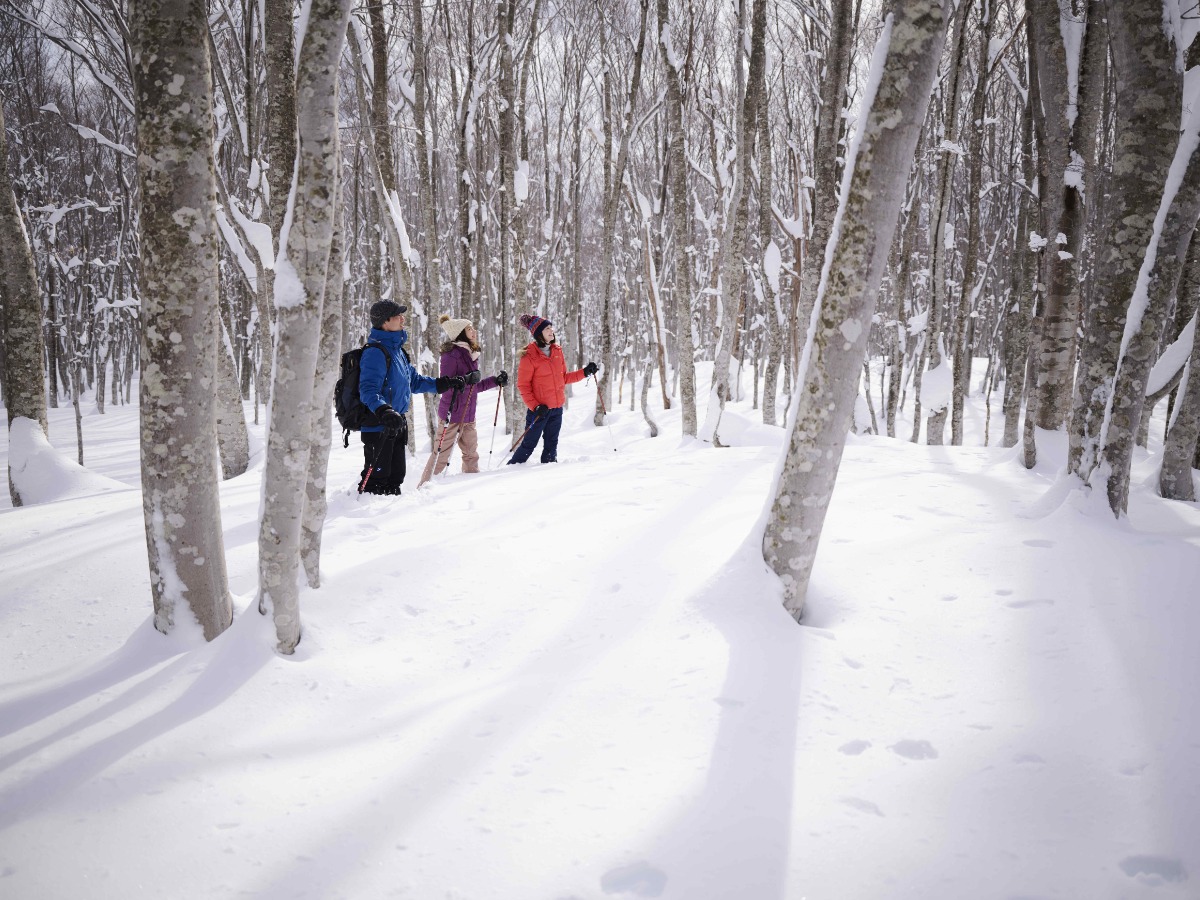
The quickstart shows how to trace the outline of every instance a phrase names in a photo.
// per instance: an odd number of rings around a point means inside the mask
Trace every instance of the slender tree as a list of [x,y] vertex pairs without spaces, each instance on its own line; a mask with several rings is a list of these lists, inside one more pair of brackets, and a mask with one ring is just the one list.
[[297,163],[276,271],[277,336],[275,375],[271,397],[259,538],[259,609],[272,611],[280,653],[292,654],[301,637],[298,578],[301,559],[301,536],[316,406],[321,406],[328,417],[328,395],[314,397],[322,315],[334,229],[338,174],[338,66],[344,44],[352,0],[314,0],[299,53],[297,72]]
[[[15,418],[29,419],[45,435],[47,429],[46,382],[42,361],[44,349],[42,326],[41,294],[31,248],[14,193],[8,169],[8,145],[2,106],[0,104],[0,270],[0,297],[3,301],[3,350],[4,398],[10,432]],[[12,477],[10,454],[8,478],[10,498],[14,506],[22,506],[24,501]]]
[[816,331],[802,379],[783,466],[773,494],[763,542],[764,559],[782,579],[785,607],[798,621],[801,616],[816,551],[851,420],[880,280],[887,260],[919,132],[926,113],[946,30],[946,13],[940,0],[897,0],[891,5],[872,65],[875,92],[864,97],[861,130],[856,149],[847,154],[848,171],[833,232],[835,242],[822,275],[817,302],[820,308]]

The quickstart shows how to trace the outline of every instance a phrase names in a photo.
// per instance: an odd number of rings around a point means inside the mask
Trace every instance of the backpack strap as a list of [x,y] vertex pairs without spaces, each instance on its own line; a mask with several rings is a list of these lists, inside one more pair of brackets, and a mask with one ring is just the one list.
[[[390,371],[390,366],[394,359],[387,349],[383,344],[378,342],[368,341],[364,346],[364,353],[366,348],[375,348],[380,350],[384,354],[387,364],[385,367],[384,377],[380,387],[381,394],[386,386],[388,375]],[[348,446],[348,432],[345,438]],[[402,353],[404,348],[401,348]]]

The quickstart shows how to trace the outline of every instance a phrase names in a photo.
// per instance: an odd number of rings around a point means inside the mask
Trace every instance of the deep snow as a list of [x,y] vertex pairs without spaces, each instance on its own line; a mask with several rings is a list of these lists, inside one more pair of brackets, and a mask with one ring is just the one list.
[[[0,890],[3,898],[262,897],[764,900],[957,900],[961,898],[1194,898],[1200,895],[1200,732],[1196,706],[1200,505],[1164,502],[1153,494],[1162,410],[1136,466],[1129,520],[1118,522],[1060,478],[1063,436],[1042,433],[1040,466],[1027,473],[1012,450],[982,447],[983,398],[972,397],[966,448],[932,448],[878,437],[851,437],[821,544],[804,626],[791,622],[758,550],[759,523],[784,435],[741,402],[722,419],[723,450],[680,439],[678,411],[655,411],[663,433],[653,440],[626,401],[606,429],[591,427],[592,389],[576,390],[556,466],[500,467],[473,477],[452,472],[415,491],[416,458],[402,498],[354,497],[360,452],[333,448],[322,589],[303,591],[304,638],[294,658],[276,656],[269,621],[253,609],[262,431],[253,430],[254,468],[222,486],[223,524],[237,615],[232,629],[212,644],[153,632],[137,471],[136,410],[122,407],[84,417],[86,474],[56,461],[41,505],[0,510]],[[72,412],[52,410],[51,444],[75,458]],[[480,399],[481,449],[487,466],[493,394]]]

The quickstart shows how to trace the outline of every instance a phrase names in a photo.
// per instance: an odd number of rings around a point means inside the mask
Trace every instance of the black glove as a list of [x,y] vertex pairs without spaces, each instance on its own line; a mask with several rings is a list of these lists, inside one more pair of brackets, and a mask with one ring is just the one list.
[[436,390],[439,394],[451,389],[462,389],[466,383],[462,376],[441,376],[436,379]]
[[509,379],[508,373],[502,369],[495,377],[496,385],[502,389],[508,383]]
[[549,408],[544,404],[539,404],[534,410],[535,418],[539,418],[546,414]]
[[471,385],[477,384],[481,379],[481,373],[477,370],[473,370],[463,377],[466,384]]
[[588,362],[583,368],[583,372],[586,378],[595,375],[599,368],[597,364],[593,362]]
[[403,431],[406,427],[406,421],[404,416],[396,411],[391,407],[387,405],[383,405],[376,410],[375,413],[385,431],[392,434],[397,434]]

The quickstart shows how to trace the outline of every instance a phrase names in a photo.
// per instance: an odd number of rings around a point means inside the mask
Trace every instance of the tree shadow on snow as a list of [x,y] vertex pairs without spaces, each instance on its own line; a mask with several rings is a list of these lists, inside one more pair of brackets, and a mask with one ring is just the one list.
[[[156,633],[148,619],[116,653],[97,665],[45,691],[29,695],[0,709],[5,734],[10,734],[147,671],[160,667],[102,706],[89,711],[51,735],[22,746],[0,759],[0,771],[16,762],[54,746],[142,702],[153,703],[156,695],[172,692],[172,685],[186,672],[198,673],[181,694],[122,730],[85,743],[80,749],[0,791],[0,832],[12,827],[38,808],[80,786],[142,746],[220,706],[274,658],[273,650],[256,635],[254,615],[246,612],[218,641],[192,648]],[[165,666],[160,664],[182,653],[182,657]]]

